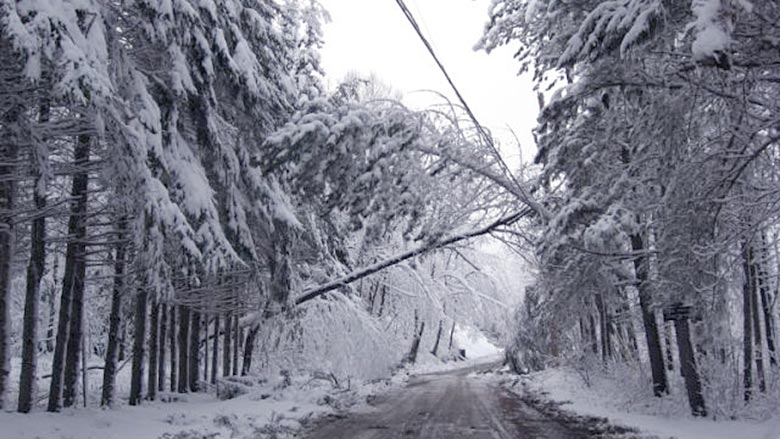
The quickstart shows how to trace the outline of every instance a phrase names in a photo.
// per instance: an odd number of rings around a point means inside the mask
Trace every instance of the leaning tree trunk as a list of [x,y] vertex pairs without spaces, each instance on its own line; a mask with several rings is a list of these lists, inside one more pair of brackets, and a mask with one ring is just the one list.
[[156,299],[152,297],[151,306],[151,312],[149,330],[149,357],[148,366],[147,389],[147,399],[152,401],[156,399],[157,395],[159,364],[158,366],[159,342],[159,311],[160,305]]
[[707,417],[707,412],[702,390],[702,386],[695,359],[695,355],[691,338],[689,318],[687,316],[678,318],[674,320],[680,363],[681,372],[683,376],[689,403],[693,416]]
[[145,350],[145,333],[148,292],[145,285],[139,288],[135,300],[134,327],[133,353],[129,403],[129,405],[136,405],[141,404],[142,392],[143,369]]
[[634,260],[634,264],[643,323],[648,349],[653,386],[653,392],[656,397],[660,397],[668,393],[668,384],[664,364],[659,332],[655,314],[653,307],[648,272],[648,259],[643,254],[645,250],[642,237],[638,234],[634,234],[630,237],[633,251],[638,254]]
[[[43,174],[42,164],[38,163],[35,167],[35,178],[33,192],[33,197],[36,211],[39,216],[34,219],[31,228],[31,247],[26,279],[26,289],[23,320],[22,351],[22,363],[19,388],[18,411],[22,413],[28,413],[31,409],[36,394],[35,390],[38,347],[38,323],[40,288],[40,282],[44,271],[46,255],[45,242],[45,217],[42,213],[46,205],[46,193],[45,178]],[[41,120],[48,120],[48,106],[41,106]],[[37,161],[45,160],[45,157],[37,157]]]
[[177,388],[179,393],[188,393],[189,376],[188,371],[189,349],[193,347],[188,346],[189,342],[190,312],[189,307],[180,304],[179,311],[178,358],[179,371],[178,374],[178,384]]
[[246,338],[244,343],[244,347],[242,367],[241,375],[246,376],[250,372],[251,368],[253,352],[255,342],[257,334],[259,330],[259,325],[255,325],[250,329],[248,330]]
[[191,392],[197,392],[198,390],[199,375],[200,371],[199,365],[200,325],[200,313],[196,311],[191,311],[190,316],[191,327],[190,334],[190,339],[188,357],[189,387]]
[[117,369],[117,363],[121,314],[121,304],[124,291],[126,255],[126,247],[124,231],[127,223],[124,219],[120,219],[118,223],[117,244],[114,265],[114,275],[109,322],[109,327],[105,362],[103,374],[101,405],[108,406],[112,406],[115,396],[115,380]]
[[[5,408],[5,401],[11,373],[10,352],[11,329],[10,314],[11,301],[10,292],[12,267],[15,243],[15,230],[13,218],[16,197],[15,168],[19,151],[18,143],[10,136],[4,136],[0,141],[0,409]],[[10,126],[16,126],[22,109],[12,109],[7,111],[4,122]]]
[[[79,367],[81,347],[83,332],[83,320],[86,266],[86,245],[87,229],[86,224],[89,177],[87,167],[89,161],[91,137],[87,135],[80,135],[74,153],[74,163],[78,171],[73,177],[72,188],[72,197],[76,200],[71,210],[68,234],[70,240],[67,253],[72,259],[73,270],[71,278],[64,281],[71,283],[70,315],[65,358],[63,406],[68,407],[75,403],[79,378]],[[68,251],[73,248],[72,252]]]

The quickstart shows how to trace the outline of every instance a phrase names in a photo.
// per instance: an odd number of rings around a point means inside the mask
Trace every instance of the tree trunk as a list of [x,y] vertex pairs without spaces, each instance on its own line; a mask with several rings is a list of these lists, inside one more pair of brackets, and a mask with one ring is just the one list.
[[223,367],[222,365],[223,376],[226,377],[230,375],[231,370],[231,332],[232,334],[231,326],[232,320],[231,313],[227,313],[224,324],[223,335]]
[[[758,288],[761,304],[761,308],[764,319],[764,330],[769,359],[770,366],[777,367],[775,336],[774,323],[774,318],[771,307],[772,301],[771,294],[769,290],[768,277],[763,265],[767,258],[765,257],[760,261],[755,261]],[[762,254],[767,255],[766,248],[765,239],[762,235],[762,243],[763,249]]]
[[[34,167],[36,176],[33,191],[33,197],[36,211],[39,216],[33,220],[31,228],[31,235],[30,256],[26,276],[26,289],[23,320],[22,351],[22,362],[19,388],[18,411],[22,413],[29,413],[36,395],[36,377],[38,346],[38,328],[40,289],[40,282],[44,271],[46,255],[45,242],[45,217],[42,213],[46,205],[46,195],[45,180],[40,163]],[[48,118],[48,107],[46,107],[46,117],[42,107],[41,114],[41,119]],[[46,160],[43,156],[37,160]]]
[[593,314],[592,310],[588,312],[589,322],[589,327],[591,346],[591,350],[594,355],[598,355],[599,349],[599,342],[596,328],[597,324],[596,320]]
[[449,339],[448,349],[451,353],[452,350],[454,339],[455,326],[456,326],[454,319],[451,327]]
[[674,361],[672,344],[673,338],[673,329],[671,324],[663,324],[664,333],[666,364],[667,370],[671,372],[674,370]]
[[685,383],[688,399],[693,416],[707,417],[707,412],[703,395],[700,377],[697,369],[693,347],[691,339],[689,318],[678,318],[674,320],[680,362],[680,366]]
[[86,242],[87,233],[86,222],[88,197],[87,196],[89,175],[86,169],[89,160],[91,137],[87,135],[80,135],[74,153],[74,163],[79,172],[73,176],[71,196],[76,200],[71,209],[68,231],[69,240],[66,255],[66,267],[68,258],[72,259],[72,277],[64,281],[71,283],[69,331],[65,356],[63,406],[68,407],[75,403],[79,378],[80,345],[82,341],[84,300],[86,268]]
[[157,376],[158,380],[157,385],[160,392],[164,391],[165,387],[165,374],[166,370],[165,368],[166,360],[165,356],[166,352],[167,330],[168,317],[167,316],[167,307],[164,303],[158,305],[160,308],[160,328],[158,348],[158,371]]
[[147,303],[148,293],[145,285],[139,288],[135,300],[134,327],[133,352],[130,391],[129,404],[134,406],[141,403],[142,393],[143,369],[145,350],[145,327],[147,308]]
[[425,326],[424,320],[420,325],[419,331],[416,330],[414,336],[412,346],[408,358],[408,362],[411,364],[415,364]]
[[119,219],[117,229],[117,241],[114,265],[114,275],[109,322],[109,327],[105,362],[103,374],[101,405],[106,406],[112,406],[115,396],[115,381],[117,369],[117,362],[122,299],[124,293],[126,254],[125,232],[126,222],[124,219]]
[[189,386],[191,392],[198,392],[198,386],[200,369],[199,365],[200,339],[200,313],[196,311],[192,311],[190,314],[191,329],[190,330],[190,340],[188,356],[189,366],[188,364],[189,380]]
[[217,373],[218,363],[219,343],[219,339],[220,321],[219,314],[216,314],[214,320],[213,343],[212,342],[211,375],[210,380],[211,384],[216,384]]
[[377,315],[378,317],[382,316],[384,311],[385,303],[387,288],[384,284],[382,287],[382,291],[379,308]]
[[439,324],[436,338],[434,346],[431,352],[434,356],[438,356],[437,352],[438,352],[439,343],[441,338],[443,321],[441,319],[439,323]]
[[157,395],[159,366],[158,361],[159,348],[158,344],[159,328],[159,311],[160,305],[154,297],[151,302],[151,315],[149,331],[149,355],[148,366],[147,389],[147,399],[152,401],[156,399]]
[[[54,345],[56,321],[56,286],[53,282],[51,286],[48,290],[49,310],[46,337],[46,352],[50,353],[54,351]],[[58,258],[54,258],[54,267],[52,271],[52,276],[55,280],[57,277]]]
[[232,364],[232,375],[237,377],[238,373],[239,352],[241,345],[241,329],[239,323],[239,315],[236,313],[233,318],[233,332],[234,336],[233,341]]
[[759,391],[766,392],[766,381],[764,369],[763,354],[763,341],[758,304],[759,300],[758,293],[758,276],[755,258],[755,253],[751,245],[749,252],[749,257],[751,262],[750,267],[750,291],[750,299],[751,313],[753,320],[752,328],[754,335],[754,358],[756,365],[756,376],[758,383]]
[[170,382],[169,386],[170,392],[175,392],[178,386],[177,375],[178,370],[177,359],[177,340],[176,323],[177,321],[176,316],[177,314],[175,305],[171,305],[169,315],[169,326],[170,366]]
[[9,131],[18,126],[22,108],[8,109],[3,121],[12,129],[5,129],[0,143],[0,410],[5,408],[6,396],[9,386],[11,371],[10,357],[11,353],[11,317],[10,313],[11,303],[10,290],[16,239],[14,219],[16,196],[15,168],[19,152],[18,143]]
[[641,255],[634,258],[634,264],[643,323],[648,349],[653,385],[653,392],[656,397],[660,397],[668,393],[668,384],[664,364],[657,322],[653,306],[648,274],[648,264],[647,257],[640,254],[645,251],[643,239],[639,234],[632,234],[631,238],[632,250]]
[[751,309],[751,299],[752,291],[750,273],[750,258],[748,244],[746,243],[742,245],[743,271],[744,275],[743,288],[743,374],[744,398],[746,402],[751,400],[753,389],[752,373],[753,355],[753,335]]
[[204,315],[204,319],[205,325],[203,329],[204,337],[204,341],[203,354],[204,352],[203,361],[204,366],[203,369],[203,381],[208,384],[209,380],[209,320],[207,315]]
[[253,352],[256,336],[259,330],[259,325],[252,326],[252,328],[248,330],[246,339],[244,343],[244,347],[242,367],[241,375],[246,376],[250,372],[251,368]]
[[188,349],[190,321],[190,312],[187,306],[181,305],[179,307],[179,323],[178,346],[178,363],[179,367],[178,376],[178,393],[187,393],[188,391],[189,378],[188,369],[189,354]]
[[606,363],[611,357],[611,341],[610,337],[608,311],[605,303],[602,294],[596,294],[595,297],[597,309],[598,309],[600,326],[602,362]]

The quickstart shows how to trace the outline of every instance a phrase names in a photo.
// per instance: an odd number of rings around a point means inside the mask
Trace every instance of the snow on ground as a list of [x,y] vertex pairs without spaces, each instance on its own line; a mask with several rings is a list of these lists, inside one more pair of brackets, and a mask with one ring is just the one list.
[[608,418],[611,423],[636,428],[644,433],[662,438],[691,439],[780,439],[780,416],[766,422],[700,419],[696,419],[689,415],[686,408],[672,414],[664,415],[652,415],[629,412],[625,406],[620,406],[613,393],[597,387],[588,388],[576,371],[569,369],[550,369],[522,377],[514,386],[514,390],[520,391],[520,385],[531,391],[545,394],[545,397],[565,404],[561,407],[580,414]]
[[280,389],[279,384],[259,383],[249,387],[247,393],[232,399],[221,401],[211,393],[181,394],[163,394],[162,398],[175,398],[172,402],[146,402],[137,408],[121,404],[115,409],[86,408],[68,409],[60,413],[35,412],[30,414],[0,413],[0,438],[12,439],[228,439],[279,437],[283,438],[293,434],[315,418],[332,412],[337,409],[365,403],[367,396],[401,384],[403,380],[378,381],[347,389],[336,388],[324,377],[299,377],[286,387]]
[[416,364],[407,370],[407,375],[416,375],[442,372],[474,366],[482,364],[497,362],[503,360],[503,349],[496,346],[478,329],[468,326],[456,325],[454,336],[455,346],[466,350],[466,361],[448,361],[444,362],[427,351],[421,349],[418,355],[418,360]]

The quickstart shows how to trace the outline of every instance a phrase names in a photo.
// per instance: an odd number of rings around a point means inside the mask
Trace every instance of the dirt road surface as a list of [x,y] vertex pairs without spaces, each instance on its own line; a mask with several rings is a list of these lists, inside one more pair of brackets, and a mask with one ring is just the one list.
[[349,414],[339,419],[327,419],[318,423],[303,435],[304,439],[494,439],[583,439],[612,437],[597,426],[595,420],[565,418],[540,411],[499,385],[496,380],[482,377],[473,368],[447,373],[421,376],[411,379],[406,387],[377,399],[369,410]]

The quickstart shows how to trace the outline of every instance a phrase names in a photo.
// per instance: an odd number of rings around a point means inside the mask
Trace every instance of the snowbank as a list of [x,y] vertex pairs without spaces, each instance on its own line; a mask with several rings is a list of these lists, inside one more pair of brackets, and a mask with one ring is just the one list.
[[580,414],[607,418],[612,423],[636,428],[645,433],[663,438],[690,439],[780,439],[780,416],[766,422],[696,419],[689,415],[687,406],[674,413],[652,415],[628,412],[626,405],[620,405],[620,398],[615,398],[615,393],[596,385],[588,388],[576,371],[568,369],[550,369],[523,377],[512,386],[514,391],[521,391],[525,389],[543,394],[545,397],[564,404],[562,408]]

